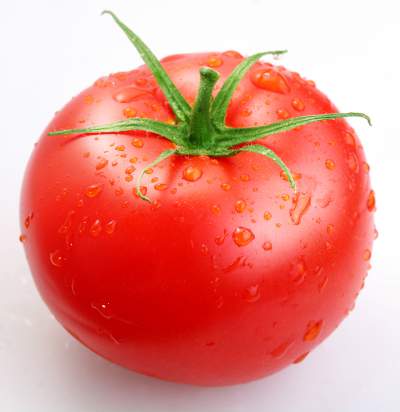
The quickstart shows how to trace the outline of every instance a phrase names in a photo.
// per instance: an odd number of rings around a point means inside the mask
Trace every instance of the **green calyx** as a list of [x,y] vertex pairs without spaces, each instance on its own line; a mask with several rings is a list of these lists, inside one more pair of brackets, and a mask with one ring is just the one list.
[[261,144],[251,144],[259,139],[269,135],[291,130],[297,127],[320,121],[349,117],[361,117],[365,119],[371,124],[369,117],[362,113],[353,112],[347,113],[334,113],[304,116],[289,119],[262,126],[243,128],[233,128],[225,126],[225,120],[228,107],[233,94],[240,81],[252,66],[263,56],[268,54],[277,55],[287,52],[282,50],[257,53],[239,63],[225,81],[215,98],[211,95],[219,78],[219,72],[205,66],[200,69],[200,83],[197,98],[192,108],[174,84],[156,57],[137,35],[133,32],[110,11],[104,11],[103,14],[109,14],[123,31],[136,49],[152,73],[168,101],[176,117],[176,126],[145,118],[132,118],[108,124],[86,128],[55,131],[48,134],[53,136],[58,135],[123,132],[135,130],[142,130],[152,132],[164,137],[174,144],[176,148],[166,150],[140,173],[136,186],[136,191],[139,197],[147,201],[151,200],[140,191],[141,182],[146,170],[173,155],[182,155],[197,156],[204,155],[213,157],[232,156],[242,152],[253,152],[267,157],[274,161],[285,173],[292,188],[296,191],[296,183],[289,169],[276,153]]

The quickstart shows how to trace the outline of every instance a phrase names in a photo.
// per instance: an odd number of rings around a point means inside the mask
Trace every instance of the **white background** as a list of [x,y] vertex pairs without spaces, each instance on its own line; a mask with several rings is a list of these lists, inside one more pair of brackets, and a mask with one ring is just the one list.
[[[0,213],[0,411],[29,411],[87,412],[118,411],[231,412],[254,411],[287,412],[295,411],[392,412],[400,410],[400,229],[399,160],[400,144],[399,123],[400,97],[399,72],[400,10],[396,7],[397,1],[278,1],[215,1],[114,1],[1,0],[0,29],[0,120],[1,156]],[[355,310],[336,332],[302,363],[266,379],[244,385],[224,388],[200,388],[161,382],[126,371],[103,360],[88,351],[66,334],[51,316],[34,288],[18,237],[18,198],[23,171],[34,143],[54,112],[79,91],[103,74],[133,68],[140,63],[139,57],[109,17],[99,17],[102,8],[111,8],[147,41],[159,57],[179,52],[236,49],[246,54],[267,49],[289,48],[289,53],[281,63],[316,81],[319,88],[328,94],[341,111],[362,111],[371,115],[375,126],[371,129],[359,118],[351,121],[365,145],[378,204],[376,220],[380,235],[375,245],[372,262],[373,266]]]

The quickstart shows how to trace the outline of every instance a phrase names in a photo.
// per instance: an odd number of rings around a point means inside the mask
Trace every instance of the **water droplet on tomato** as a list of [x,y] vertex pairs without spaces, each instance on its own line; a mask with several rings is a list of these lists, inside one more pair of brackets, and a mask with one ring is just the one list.
[[59,227],[58,232],[59,233],[63,235],[66,235],[71,230],[73,221],[73,216],[75,215],[75,211],[74,210],[70,210],[72,211],[69,211],[62,225]]
[[242,174],[241,176],[240,174],[240,179],[241,181],[246,182],[250,180],[250,176],[247,174]]
[[224,229],[224,231],[222,235],[220,235],[216,236],[214,240],[217,245],[222,245],[224,243],[225,239],[227,236],[228,232]]
[[371,190],[368,196],[367,205],[367,207],[368,211],[373,212],[376,208],[375,194],[373,190]]
[[168,187],[168,185],[164,183],[159,183],[154,186],[155,191],[156,190],[159,191],[163,191],[167,189]]
[[240,247],[247,246],[250,242],[254,240],[255,237],[253,233],[250,229],[243,227],[239,226],[234,230],[232,234],[233,240],[236,245]]
[[307,326],[307,328],[305,334],[303,338],[304,341],[312,341],[316,339],[319,335],[323,324],[322,320],[318,321],[311,321]]
[[285,342],[284,342],[271,351],[270,354],[273,357],[279,359],[285,356],[290,348],[293,346],[294,342],[295,341],[290,340]]
[[102,230],[102,225],[100,220],[98,219],[96,219],[91,226],[89,230],[90,234],[94,237],[95,237],[99,236]]
[[138,138],[134,138],[131,143],[134,147],[138,148],[142,148],[144,145],[144,143],[142,139]]
[[348,157],[347,158],[347,163],[351,171],[355,172],[353,173],[358,173],[359,171],[359,161],[357,155],[354,153],[349,153]]
[[269,251],[272,250],[272,243],[269,241],[267,241],[263,243],[263,248],[265,251]]
[[265,69],[260,69],[253,72],[251,76],[251,80],[255,86],[269,91],[283,94],[289,92],[289,87],[284,77],[278,72],[272,68],[263,68]]
[[370,167],[368,163],[367,162],[363,162],[362,166],[365,173],[368,173],[370,171]]
[[328,224],[326,229],[328,234],[331,235],[333,233],[334,229],[334,225],[332,224]]
[[115,145],[115,150],[120,151],[125,151],[125,146],[123,145],[117,145],[116,147]]
[[272,216],[270,212],[266,211],[264,214],[264,219],[268,221],[269,220],[271,220]]
[[123,115],[127,118],[131,118],[136,116],[137,112],[134,108],[130,107],[127,107],[123,109]]
[[365,249],[363,253],[363,260],[365,261],[369,261],[371,257],[371,251],[369,249]]
[[303,258],[298,258],[292,265],[290,272],[290,278],[293,283],[297,286],[298,286],[304,282],[307,272],[307,268],[305,262]]
[[302,100],[298,98],[294,98],[291,103],[292,107],[296,110],[298,111],[302,111],[304,110],[305,106]]
[[290,197],[288,194],[283,194],[281,197],[282,200],[287,201],[291,198]]
[[331,203],[332,199],[330,194],[326,194],[324,197],[317,200],[318,205],[322,208],[325,208]]
[[246,302],[252,303],[257,302],[260,298],[261,296],[259,288],[259,285],[252,285],[244,290],[242,297]]
[[243,213],[246,208],[246,202],[243,200],[237,200],[235,203],[235,209],[237,213]]
[[277,109],[276,113],[279,119],[288,119],[289,117],[289,112],[287,110],[283,109]]
[[207,61],[207,65],[212,68],[219,67],[223,64],[223,61],[220,57],[216,56],[210,56]]
[[134,87],[127,87],[118,91],[113,95],[113,99],[119,103],[128,103],[132,101],[141,96],[148,94],[148,92]]
[[290,216],[292,221],[295,225],[299,225],[301,222],[301,220],[305,213],[308,209],[311,203],[311,195],[308,193],[296,193],[296,194],[293,199],[294,203],[294,207],[290,210]]
[[297,364],[301,362],[308,356],[309,352],[305,352],[305,353],[296,358],[293,362],[295,364]]
[[110,234],[114,233],[116,226],[117,222],[114,220],[110,220],[109,223],[108,221],[104,227],[104,231],[108,234]]
[[97,164],[96,165],[96,170],[100,170],[107,166],[108,162],[108,160],[104,158],[101,158]]
[[221,190],[228,191],[231,189],[231,185],[228,183],[223,183],[219,186],[223,189]]
[[192,182],[196,181],[200,179],[203,173],[201,169],[195,166],[187,166],[183,171],[183,176],[182,176],[184,180]]
[[344,137],[345,143],[351,146],[355,146],[356,143],[355,138],[353,134],[347,131],[346,133],[345,131]]
[[221,213],[221,209],[220,206],[216,205],[212,205],[211,208],[212,213],[215,215],[219,215]]
[[222,267],[222,272],[226,273],[230,273],[242,266],[243,266],[244,258],[243,256],[238,256],[233,262],[227,266],[223,268]]
[[19,241],[22,243],[26,241],[27,237],[26,235],[22,234],[19,236]]
[[327,169],[332,171],[333,170],[335,169],[335,165],[336,166],[334,161],[330,159],[328,159],[325,161],[325,165]]
[[95,310],[103,317],[106,319],[110,319],[114,316],[113,315],[110,309],[110,302],[106,302],[108,301],[100,303],[94,302],[92,302],[90,306]]
[[50,261],[53,266],[60,267],[64,264],[65,260],[66,260],[61,253],[60,250],[56,250],[52,252],[49,254]]
[[243,56],[238,52],[233,50],[229,50],[227,51],[226,51],[222,54],[225,56],[236,58],[243,58]]
[[90,198],[93,198],[97,196],[101,193],[102,189],[102,185],[94,184],[89,186],[88,186],[85,192],[85,195]]

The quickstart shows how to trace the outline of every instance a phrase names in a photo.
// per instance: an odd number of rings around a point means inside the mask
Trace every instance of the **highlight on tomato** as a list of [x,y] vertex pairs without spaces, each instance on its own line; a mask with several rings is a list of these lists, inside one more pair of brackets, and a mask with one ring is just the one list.
[[37,288],[51,311],[67,331],[94,352],[115,363],[144,374],[168,380],[199,385],[231,385],[263,377],[302,360],[339,325],[353,307],[369,267],[374,231],[375,195],[370,186],[369,169],[360,141],[346,117],[370,118],[358,112],[340,113],[314,82],[284,68],[259,59],[285,53],[271,50],[246,57],[235,51],[171,55],[159,61],[141,39],[112,13],[106,10],[139,53],[145,64],[131,71],[115,73],[101,78],[74,98],[52,119],[35,147],[26,170],[21,197],[21,238]]

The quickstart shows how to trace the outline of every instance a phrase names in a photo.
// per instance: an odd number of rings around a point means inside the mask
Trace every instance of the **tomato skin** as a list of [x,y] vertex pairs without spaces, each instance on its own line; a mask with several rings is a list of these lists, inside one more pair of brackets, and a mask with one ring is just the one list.
[[[26,171],[21,198],[21,225],[27,257],[39,292],[60,323],[87,347],[109,360],[139,372],[164,379],[200,385],[227,385],[253,380],[275,372],[294,362],[317,345],[335,329],[351,309],[367,273],[374,231],[370,181],[362,147],[354,132],[344,120],[326,121],[268,137],[260,141],[275,151],[297,176],[298,194],[294,194],[274,163],[254,153],[243,153],[231,158],[173,157],[165,161],[143,180],[148,196],[156,203],[149,205],[133,193],[139,171],[172,144],[150,133],[138,132],[84,136],[47,136],[48,131],[108,123],[133,115],[171,122],[173,115],[147,69],[142,67],[129,73],[120,73],[100,80],[77,96],[58,113],[44,132],[34,150]],[[229,126],[240,127],[267,124],[283,117],[332,112],[337,110],[321,92],[298,75],[266,63],[259,63],[245,76],[232,100],[227,117]],[[200,67],[210,62],[221,75],[218,86],[241,60],[240,54],[205,53],[171,56],[163,60],[166,70],[187,100],[193,103],[197,93]],[[279,83],[270,90],[254,85],[255,72],[262,69],[276,71]],[[188,166],[200,171],[193,182],[185,178]]]

